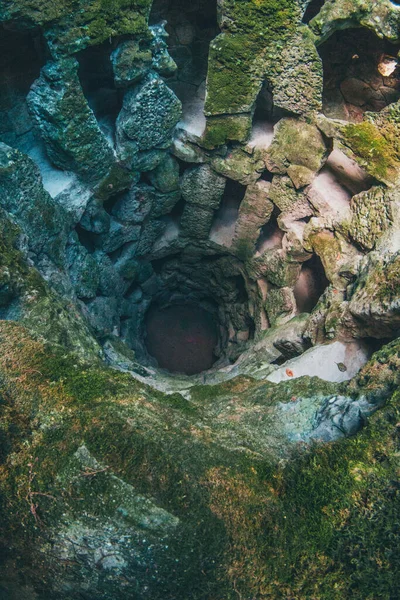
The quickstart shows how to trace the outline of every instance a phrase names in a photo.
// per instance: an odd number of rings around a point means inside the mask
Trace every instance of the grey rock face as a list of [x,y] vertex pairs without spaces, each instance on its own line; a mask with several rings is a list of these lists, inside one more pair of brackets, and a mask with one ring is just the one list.
[[100,234],[107,233],[110,227],[110,217],[103,207],[101,202],[95,198],[92,198],[89,202],[79,224],[84,229],[89,232]]
[[64,170],[71,170],[91,181],[99,180],[106,175],[114,161],[114,154],[106,139],[102,133],[83,93],[77,73],[79,63],[74,59],[65,59],[58,62],[50,62],[43,68],[40,76],[33,85],[27,99],[29,109],[44,141],[49,158],[56,166]]
[[143,222],[150,212],[153,204],[153,188],[144,184],[136,186],[118,199],[112,210],[112,214],[119,220],[138,224]]
[[367,398],[362,396],[355,400],[345,396],[336,396],[326,401],[316,415],[316,426],[309,437],[328,442],[344,436],[356,435],[366,423],[368,417],[374,413],[379,407],[379,403],[372,403]]
[[118,274],[125,279],[134,280],[138,274],[139,269],[139,265],[137,259],[136,260],[137,252],[136,254],[137,243],[132,243],[130,244],[126,244],[122,250],[120,255],[115,264],[115,268]]
[[138,241],[140,233],[140,226],[122,223],[112,218],[109,232],[100,236],[96,241],[101,249],[106,253],[110,253],[122,247],[125,243],[129,242]]
[[197,204],[210,209],[214,209],[218,208],[224,192],[226,183],[226,179],[216,173],[206,164],[201,166],[192,168],[186,171],[182,178],[181,185],[182,194],[187,202]]
[[78,237],[75,233],[72,238],[72,242],[67,248],[67,259],[70,277],[75,289],[76,293],[79,298],[94,298],[98,289],[100,277],[99,267],[96,261],[79,242]]
[[57,195],[55,199],[69,214],[74,224],[77,224],[81,219],[92,196],[92,193],[90,189],[81,183],[75,182]]
[[119,296],[123,294],[126,288],[126,283],[121,278],[109,256],[101,251],[96,251],[93,255],[93,257],[97,263],[100,275],[99,280],[98,293],[102,296],[112,297],[115,296]]
[[156,240],[164,231],[166,226],[165,222],[160,220],[154,219],[145,224],[142,229],[139,243],[136,251],[138,256],[144,256],[150,253],[154,244]]
[[60,205],[55,202],[43,187],[39,170],[30,158],[0,142],[0,206],[13,215],[29,239],[29,248],[37,255],[45,254],[59,266],[64,265],[64,252],[70,221],[67,214]]
[[184,232],[187,236],[202,239],[207,238],[209,234],[214,216],[214,211],[194,204],[186,204],[181,220],[181,225]]
[[182,107],[181,103],[173,92],[166,85],[161,78],[154,74],[149,74],[140,85],[126,93],[122,110],[117,120],[117,136],[121,144],[125,140],[136,143],[137,150],[148,150],[170,144],[173,129],[180,119]]
[[372,336],[378,338],[392,337],[400,335],[400,300],[399,296],[400,282],[400,252],[393,254],[381,254],[377,252],[372,252],[364,259],[361,273],[348,306],[351,316],[356,319],[357,325],[362,336]]
[[119,322],[118,315],[118,301],[114,298],[99,296],[88,302],[84,311],[86,313],[89,323],[98,335],[103,335],[112,333],[115,327],[117,327]]
[[159,217],[169,213],[181,197],[179,189],[169,193],[161,193],[153,187],[146,184],[140,184],[134,187],[117,201],[112,211],[113,216],[124,222],[137,223],[141,223],[150,215],[153,217]]

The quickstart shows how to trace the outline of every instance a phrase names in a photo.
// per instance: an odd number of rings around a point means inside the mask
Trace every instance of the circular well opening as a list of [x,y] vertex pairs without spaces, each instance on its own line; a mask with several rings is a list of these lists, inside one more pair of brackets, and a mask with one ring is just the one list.
[[201,307],[191,303],[180,304],[161,307],[156,304],[150,307],[145,317],[145,342],[148,353],[157,360],[159,367],[174,373],[183,373],[187,375],[193,375],[209,369],[217,359],[215,349],[219,339],[217,325],[211,313]]

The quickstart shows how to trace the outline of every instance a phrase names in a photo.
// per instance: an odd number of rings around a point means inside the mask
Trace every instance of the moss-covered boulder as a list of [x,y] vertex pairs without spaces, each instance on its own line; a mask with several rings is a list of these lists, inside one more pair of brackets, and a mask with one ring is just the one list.
[[323,138],[316,126],[305,122],[289,118],[285,118],[280,121],[275,128],[275,135],[271,145],[267,151],[266,160],[266,165],[269,171],[280,174],[284,174],[288,173],[290,167],[296,166],[305,168],[312,174],[320,170],[327,156],[327,149]]
[[72,54],[90,45],[100,44],[112,36],[131,34],[140,35],[149,35],[147,22],[151,6],[151,0],[113,0],[109,3],[102,0],[80,0],[76,2],[66,2],[57,0],[53,2],[38,0],[29,1],[25,0],[5,0],[0,10],[0,21],[10,22],[17,21],[24,24],[26,28],[42,27],[46,37],[53,56],[63,56]]
[[353,240],[365,250],[373,250],[381,237],[394,223],[393,202],[400,202],[395,191],[391,192],[380,187],[374,187],[366,192],[363,192],[353,197],[351,203],[351,208],[352,214],[349,232]]
[[365,27],[373,30],[380,37],[385,37],[394,43],[399,40],[399,13],[396,7],[396,3],[386,0],[382,0],[378,2],[374,0],[327,0],[316,17],[311,21],[310,26],[313,31],[319,36],[321,42],[335,31],[343,29],[358,27]]
[[29,239],[29,247],[38,260],[45,256],[59,267],[65,264],[65,247],[70,223],[70,219],[66,211],[50,197],[49,193],[44,190],[39,170],[32,159],[15,149],[0,142],[0,205],[5,210],[15,219]]
[[47,154],[52,162],[61,169],[75,171],[89,181],[98,181],[107,175],[114,162],[114,153],[100,129],[83,93],[78,76],[78,62],[74,59],[66,59],[58,62],[48,63],[42,70],[40,78],[34,83],[27,100],[29,109],[37,125],[46,147]]

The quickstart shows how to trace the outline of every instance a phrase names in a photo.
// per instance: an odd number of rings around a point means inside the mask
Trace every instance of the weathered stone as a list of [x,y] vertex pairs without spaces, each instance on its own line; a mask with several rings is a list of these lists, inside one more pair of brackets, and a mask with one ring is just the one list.
[[266,166],[271,172],[283,174],[287,173],[290,166],[295,165],[304,167],[315,173],[320,170],[327,155],[327,150],[322,135],[315,125],[289,118],[284,118],[275,126],[275,135],[271,145],[267,151],[266,162]]
[[102,203],[96,198],[92,198],[87,205],[86,209],[79,223],[82,228],[89,232],[97,234],[104,234],[108,232],[110,227],[110,217],[103,207]]
[[138,274],[139,270],[139,264],[137,258],[136,247],[137,249],[137,243],[128,243],[123,247],[119,256],[115,263],[115,268],[119,275],[124,278],[130,280],[135,280]]
[[208,164],[203,166],[195,167],[186,170],[181,181],[181,190],[183,198],[188,202],[210,209],[218,209],[226,186],[226,179],[214,172]]
[[[150,150],[148,151],[139,152],[135,157],[134,164],[134,168],[140,172],[149,172],[154,170],[164,159],[166,154],[166,150]],[[167,146],[171,143],[168,141]]]
[[167,40],[169,36],[165,29],[166,22],[162,22],[149,28],[152,39],[150,45],[153,59],[152,62],[152,68],[164,77],[169,77],[175,74],[177,70],[177,65],[169,53],[168,48]]
[[163,147],[172,143],[172,133],[181,116],[181,103],[172,91],[165,84],[161,78],[153,74],[149,74],[142,83],[135,88],[126,92],[122,110],[117,120],[117,134],[119,142],[123,146],[125,140],[136,145],[137,150],[149,150],[156,147]]
[[112,215],[116,218],[122,221],[139,224],[142,223],[149,214],[151,210],[153,202],[153,188],[144,184],[140,184],[134,187],[128,192],[122,195],[115,204],[112,209]]
[[79,182],[74,182],[55,197],[55,201],[61,205],[70,216],[73,223],[76,224],[80,221],[92,196],[92,192],[90,188]]
[[195,204],[186,204],[182,216],[180,223],[183,231],[187,236],[202,239],[208,238],[214,216],[214,211]]
[[292,181],[289,177],[274,175],[269,192],[269,199],[282,211],[287,211],[293,209],[296,205],[303,197],[303,195],[297,192]]
[[116,299],[108,297],[99,296],[91,300],[86,303],[86,308],[85,312],[92,328],[93,328],[97,335],[106,335],[114,332],[114,331],[118,326],[119,322],[118,315],[118,303]]
[[247,114],[210,116],[206,122],[206,129],[200,143],[203,148],[213,149],[224,144],[228,141],[245,142],[250,137],[252,125],[252,113],[245,113]]
[[175,158],[170,154],[168,153],[165,158],[154,170],[149,173],[149,178],[153,186],[161,192],[166,193],[174,191],[179,188],[179,164]]
[[320,258],[323,265],[325,274],[327,278],[337,290],[346,290],[350,282],[356,277],[361,257],[356,248],[348,243],[342,238],[328,231],[321,231],[309,237],[309,242],[313,250]]
[[321,42],[328,38],[334,31],[348,28],[365,27],[374,31],[381,38],[386,38],[394,42],[399,41],[399,27],[400,17],[395,3],[387,0],[380,2],[368,0],[354,0],[350,2],[347,0],[331,0],[326,2],[317,16],[311,21],[310,26]]
[[237,181],[244,185],[252,184],[260,178],[261,174],[265,169],[264,162],[259,152],[254,151],[252,155],[238,147],[229,151],[226,157],[216,157],[212,159],[211,164],[214,170],[218,173],[224,176]]
[[[198,146],[196,142],[192,138],[184,129],[176,128],[174,136],[171,151],[177,158],[185,162],[192,163],[204,163],[208,161],[208,158],[204,150]],[[197,140],[198,144],[201,140]]]
[[98,265],[99,275],[99,280],[98,291],[99,295],[108,297],[121,296],[126,290],[126,285],[121,279],[120,275],[124,276],[122,273],[118,273],[116,268],[108,255],[103,252],[97,250],[92,255]]
[[391,187],[396,186],[399,180],[400,156],[400,146],[399,142],[400,132],[400,102],[395,102],[377,113],[366,113],[362,123],[341,124],[337,131],[337,137],[342,144],[343,151],[358,162],[371,176]]
[[78,297],[84,299],[94,298],[98,289],[100,278],[99,266],[96,261],[79,242],[78,236],[74,233],[66,250],[66,256],[70,278]]
[[163,233],[166,227],[166,223],[162,220],[152,219],[143,225],[141,232],[139,241],[136,252],[138,256],[144,256],[149,255],[151,251],[155,242],[159,236]]
[[125,40],[120,43],[115,51],[111,55],[111,62],[113,66],[115,86],[120,87],[127,87],[137,82],[148,73],[151,67],[153,59],[151,49],[148,47],[143,49],[143,40]]
[[107,233],[99,235],[95,242],[105,253],[110,253],[120,248],[126,243],[140,240],[139,239],[140,233],[140,226],[133,224],[124,224],[115,219],[111,219],[110,227]]
[[269,289],[265,305],[269,321],[272,326],[285,323],[295,316],[296,312],[296,303],[293,292],[290,288],[284,287],[285,288],[273,289]]
[[33,85],[27,99],[29,109],[38,127],[46,147],[47,154],[52,162],[58,167],[65,170],[71,170],[91,181],[97,181],[107,175],[114,161],[114,154],[98,125],[92,111],[89,107],[83,93],[77,73],[79,63],[74,59],[67,59],[57,62],[50,62],[42,69],[41,76]]
[[85,0],[80,4],[71,6],[62,2],[49,3],[38,0],[32,2],[5,0],[0,9],[0,21],[9,21],[20,20],[33,28],[42,27],[44,31],[48,45],[53,56],[63,56],[73,54],[91,45],[97,45],[107,41],[112,37],[129,34],[142,36],[148,33],[148,17],[152,0],[133,0],[128,6],[123,4],[104,4],[99,1]]
[[374,251],[364,259],[363,268],[349,303],[349,310],[351,314],[361,325],[362,336],[372,336],[378,338],[392,337],[400,335],[400,253],[382,255]]
[[306,167],[299,165],[290,165],[287,172],[296,189],[300,189],[305,187],[310,184],[313,180],[315,176],[315,172],[311,170]]
[[273,205],[268,198],[269,191],[271,183],[261,180],[253,184],[248,186],[244,197],[240,205],[238,218],[236,222],[233,243],[234,248],[239,252],[240,257],[247,258],[254,254],[256,244],[260,234],[261,227],[269,221],[273,211]]
[[65,210],[44,190],[38,168],[29,157],[0,142],[0,206],[13,216],[24,232],[28,236],[30,249],[37,255],[45,254],[60,267],[64,264],[65,252],[65,247],[70,220]]
[[310,115],[321,110],[322,106],[323,73],[322,62],[315,46],[313,37],[310,33],[308,28],[304,27],[299,29],[287,43],[280,56],[269,60],[266,70],[268,78],[272,85],[274,105],[291,113],[302,115]]
[[290,261],[285,253],[282,249],[270,249],[260,256],[253,259],[251,263],[251,269],[259,276],[263,276],[272,284],[279,287],[290,287],[294,286],[298,278],[300,272],[301,266],[300,264]]
[[393,223],[393,215],[391,207],[394,197],[398,195],[388,191],[381,187],[374,187],[369,190],[361,193],[353,197],[351,201],[351,220],[349,228],[349,233],[352,239],[364,249],[369,250],[374,249],[378,240],[387,230]]

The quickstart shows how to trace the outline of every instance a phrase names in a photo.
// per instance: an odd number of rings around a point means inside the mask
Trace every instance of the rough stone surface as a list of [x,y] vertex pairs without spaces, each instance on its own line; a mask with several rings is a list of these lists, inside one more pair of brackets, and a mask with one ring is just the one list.
[[322,136],[316,126],[297,120],[287,118],[281,120],[275,128],[275,134],[274,139],[267,153],[266,165],[269,170],[274,173],[284,174],[288,172],[289,167],[293,165],[304,167],[315,173],[320,170],[326,157],[327,150]]
[[78,65],[77,61],[73,59],[67,59],[57,62],[48,63],[43,69],[40,77],[34,84],[28,96],[28,103],[29,109],[38,127],[45,144],[47,153],[51,161],[58,167],[62,169],[75,171],[89,180],[94,181],[98,180],[105,176],[112,165],[114,159],[113,152],[97,123],[94,115],[88,105],[83,93],[77,73]]
[[122,110],[117,121],[117,134],[123,149],[125,139],[137,150],[149,150],[156,147],[162,147],[166,144],[170,145],[171,134],[181,115],[181,103],[172,91],[166,85],[161,78],[150,73],[142,83],[125,94]]
[[39,170],[30,158],[16,150],[0,142],[0,201],[1,207],[11,214],[20,225],[29,239],[29,245],[32,251],[38,255],[45,254],[58,265],[62,265],[64,261],[64,254],[69,220],[66,212],[50,196],[43,188]]
[[375,248],[377,242],[382,235],[393,223],[393,214],[391,206],[394,199],[392,195],[383,189],[378,187],[365,192],[360,193],[352,198],[351,205],[352,217],[350,225],[349,232],[353,240],[365,250],[371,250]]
[[196,168],[186,170],[181,182],[181,187],[183,198],[188,202],[211,209],[217,209],[221,201],[225,189],[226,179],[220,176],[211,169],[207,164]]
[[364,335],[372,335],[378,338],[397,336],[400,328],[400,302],[398,293],[400,281],[400,272],[399,268],[400,260],[398,253],[393,255],[376,253],[371,253],[364,261],[362,272],[349,303],[349,310],[352,316],[362,322],[362,331]]

